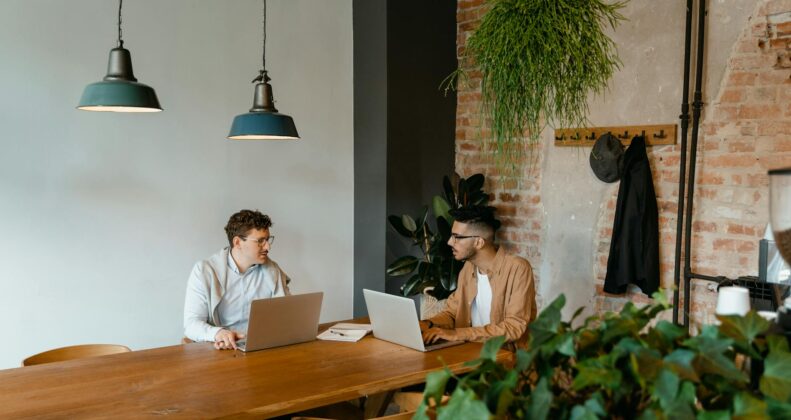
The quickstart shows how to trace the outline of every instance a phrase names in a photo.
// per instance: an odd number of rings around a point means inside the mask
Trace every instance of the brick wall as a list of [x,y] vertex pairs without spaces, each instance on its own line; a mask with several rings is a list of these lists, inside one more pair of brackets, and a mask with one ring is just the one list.
[[[698,273],[734,277],[757,274],[757,244],[768,218],[768,186],[767,169],[791,165],[791,39],[791,0],[759,0],[755,11],[733,47],[719,91],[706,95],[715,100],[706,105],[700,133],[692,244],[693,270]],[[459,0],[457,15],[460,65],[471,71],[471,84],[460,86],[457,113],[456,170],[465,177],[480,171],[487,175],[487,190],[491,192],[505,226],[499,238],[506,247],[528,258],[535,268],[540,266],[543,241],[553,240],[543,235],[544,209],[541,199],[541,167],[545,161],[539,146],[530,149],[515,181],[499,173],[486,148],[489,131],[479,120],[480,93],[479,88],[480,75],[475,73],[474,64],[461,59],[466,40],[485,11],[483,0]],[[660,212],[660,256],[663,287],[672,286],[679,169],[679,146],[649,147],[649,153]],[[648,302],[642,293],[628,293],[624,296],[607,295],[602,292],[618,185],[606,189],[605,205],[596,225],[594,266],[592,270],[596,291],[595,307],[599,311],[616,310],[627,301]],[[709,282],[693,282],[692,323],[711,322],[716,293]]]
[[[479,172],[486,175],[485,191],[490,192],[490,205],[497,207],[497,217],[501,220],[503,228],[498,232],[498,241],[505,248],[526,258],[532,263],[537,284],[541,281],[537,272],[541,262],[541,251],[543,219],[543,208],[541,198],[541,167],[543,156],[540,145],[535,145],[525,152],[523,161],[512,171],[500,172],[491,152],[493,145],[484,141],[492,137],[486,123],[480,121],[480,72],[475,70],[474,63],[462,57],[466,41],[479,22],[487,7],[484,0],[459,0],[457,18],[458,29],[457,38],[459,65],[468,71],[469,79],[467,83],[460,83],[458,87],[456,127],[456,172],[464,178]],[[542,300],[538,295],[539,308]]]

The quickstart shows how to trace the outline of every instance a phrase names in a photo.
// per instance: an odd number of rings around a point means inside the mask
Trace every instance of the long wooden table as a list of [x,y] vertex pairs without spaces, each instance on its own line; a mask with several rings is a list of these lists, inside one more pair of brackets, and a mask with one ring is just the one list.
[[[356,343],[317,341],[248,353],[215,350],[210,343],[195,343],[0,371],[0,418],[48,417],[53,418],[81,418],[104,417],[129,418],[157,417],[204,418],[230,417],[237,418],[263,418],[296,412],[424,382],[426,374],[447,365],[453,372],[460,373],[470,370],[462,364],[479,356],[481,344],[471,343],[423,353],[368,336]],[[502,350],[498,357],[506,361],[511,354]]]

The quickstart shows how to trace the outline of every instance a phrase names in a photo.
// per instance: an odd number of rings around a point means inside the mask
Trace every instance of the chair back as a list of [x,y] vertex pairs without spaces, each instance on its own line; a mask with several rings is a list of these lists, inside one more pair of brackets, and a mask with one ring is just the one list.
[[108,344],[89,344],[87,345],[80,345],[64,347],[51,350],[36,354],[25,359],[22,363],[23,366],[29,366],[41,364],[83,358],[92,357],[127,352],[131,351],[128,347],[120,345]]

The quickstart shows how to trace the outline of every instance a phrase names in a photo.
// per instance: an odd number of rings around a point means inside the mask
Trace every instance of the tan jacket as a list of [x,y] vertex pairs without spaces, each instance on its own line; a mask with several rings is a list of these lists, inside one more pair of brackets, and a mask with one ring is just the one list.
[[448,298],[446,309],[429,320],[436,326],[455,329],[460,338],[466,341],[481,341],[487,338],[504,335],[509,343],[508,349],[526,348],[528,336],[528,324],[536,318],[537,312],[535,300],[536,294],[532,268],[528,261],[518,256],[508,255],[501,246],[496,255],[492,269],[485,273],[489,279],[492,291],[492,297],[490,317],[490,324],[479,327],[471,327],[471,306],[477,294],[477,278],[474,265],[469,261],[465,263],[458,277],[457,288]]

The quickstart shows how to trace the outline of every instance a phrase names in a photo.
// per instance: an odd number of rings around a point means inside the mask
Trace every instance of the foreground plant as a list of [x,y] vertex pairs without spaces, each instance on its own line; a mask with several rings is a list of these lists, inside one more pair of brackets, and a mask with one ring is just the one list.
[[[528,350],[518,350],[513,368],[496,363],[496,355],[504,342],[503,336],[486,342],[472,372],[457,378],[447,370],[428,374],[423,403],[414,418],[427,420],[426,407],[430,400],[439,401],[453,377],[457,384],[447,404],[437,409],[438,419],[487,419],[491,418],[568,419],[755,419],[791,418],[791,352],[785,336],[769,334],[770,323],[751,311],[745,316],[718,316],[721,326],[705,325],[699,335],[691,336],[682,328],[670,322],[662,320],[648,326],[657,315],[671,306],[661,291],[652,295],[656,303],[640,308],[628,302],[620,312],[590,317],[575,329],[571,324],[583,310],[579,309],[568,323],[561,320],[561,310],[566,301],[562,294],[546,308],[531,325],[531,338]],[[736,362],[751,359],[755,370],[763,363],[764,369],[759,381],[752,381]]]

